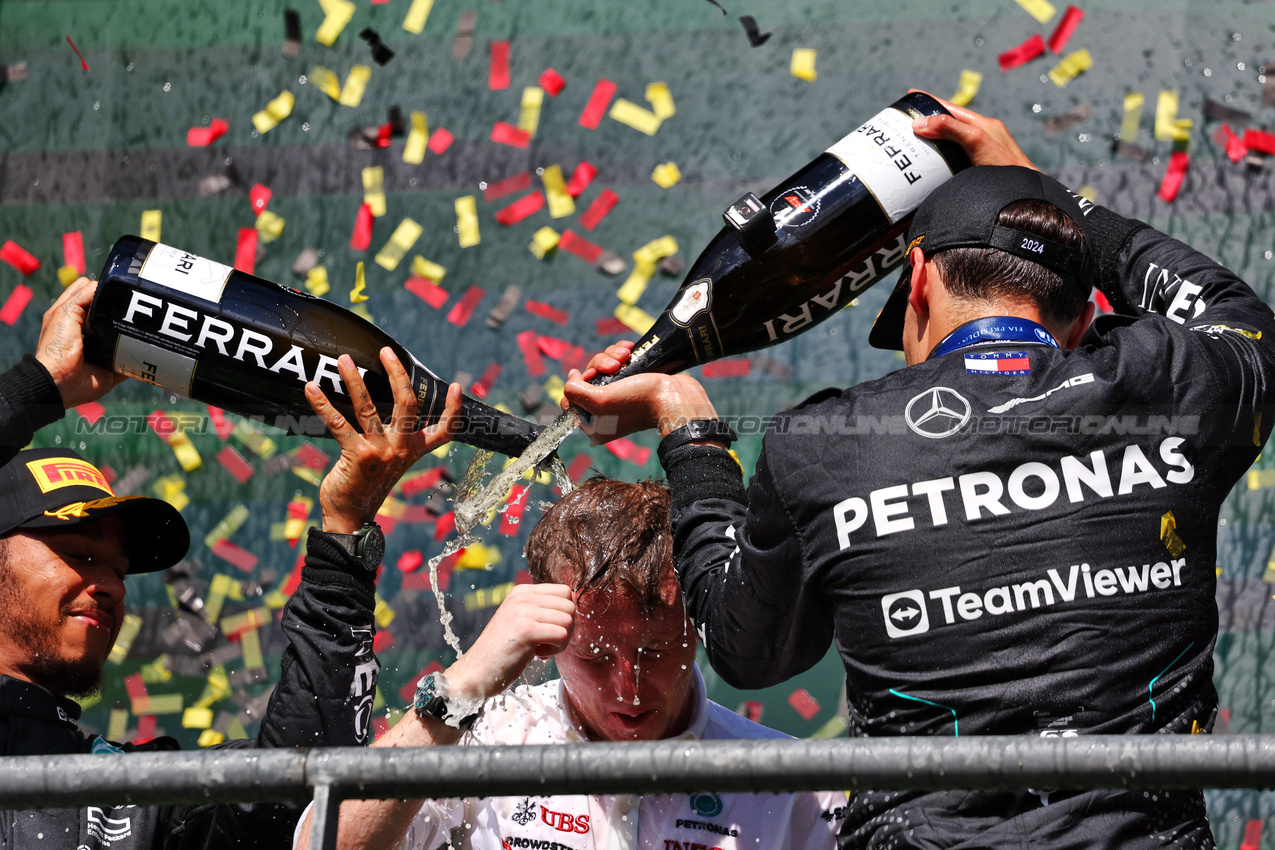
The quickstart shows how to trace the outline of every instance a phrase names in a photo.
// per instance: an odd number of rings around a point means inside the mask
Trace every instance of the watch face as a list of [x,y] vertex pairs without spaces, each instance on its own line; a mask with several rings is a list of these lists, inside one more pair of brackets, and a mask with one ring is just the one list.
[[381,564],[385,551],[385,536],[378,525],[372,525],[363,537],[362,544],[363,552],[362,556],[365,566],[371,571],[375,571]]

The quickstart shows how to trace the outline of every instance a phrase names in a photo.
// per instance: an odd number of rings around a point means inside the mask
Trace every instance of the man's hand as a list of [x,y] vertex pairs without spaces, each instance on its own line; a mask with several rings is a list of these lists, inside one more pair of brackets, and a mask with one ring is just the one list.
[[501,604],[472,647],[444,673],[449,692],[464,700],[480,701],[503,692],[520,674],[533,657],[547,658],[567,648],[573,631],[575,606],[569,586],[558,584],[516,585]]
[[361,434],[331,404],[316,382],[307,382],[305,389],[307,399],[341,446],[341,456],[321,484],[319,497],[325,532],[352,533],[373,520],[382,503],[398,480],[421,456],[448,441],[460,408],[461,391],[458,384],[449,385],[444,411],[438,423],[422,430],[411,430],[419,408],[407,372],[392,350],[386,346],[380,353],[382,363],[387,370],[395,402],[389,426],[382,425],[373,402],[351,358],[343,354],[338,360],[338,370],[351,399]]
[[98,283],[85,277],[81,277],[64,291],[44,315],[40,335],[34,356],[49,372],[58,388],[64,406],[68,409],[97,399],[126,379],[123,375],[85,361],[83,339],[84,324]]
[[[948,116],[925,116],[914,120],[913,129],[916,135],[931,140],[947,140],[962,146],[974,165],[1016,165],[1038,170],[1019,147],[1001,121],[989,118],[940,98],[934,97],[952,114]],[[911,92],[920,91],[912,88]]]
[[634,343],[625,341],[614,344],[592,358],[583,373],[571,369],[564,393],[563,408],[573,404],[595,416],[593,425],[584,429],[595,445],[642,430],[658,428],[661,437],[695,419],[714,419],[718,416],[702,385],[691,376],[642,373],[599,387],[586,382],[599,374],[614,374],[628,361]]

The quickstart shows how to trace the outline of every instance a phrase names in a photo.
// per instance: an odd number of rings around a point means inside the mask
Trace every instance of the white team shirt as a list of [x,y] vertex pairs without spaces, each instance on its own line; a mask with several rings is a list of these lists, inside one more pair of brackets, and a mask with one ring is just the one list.
[[[397,850],[436,850],[449,844],[456,850],[716,850],[832,850],[847,801],[842,791],[774,794],[717,794],[633,795],[472,798],[425,801]],[[461,738],[459,745],[531,745],[581,743],[588,739],[574,726],[563,701],[561,679],[532,687],[521,686],[487,701],[472,730]],[[687,730],[677,740],[784,738],[783,734],[750,721],[706,699],[704,681],[697,667],[693,677],[693,714]]]

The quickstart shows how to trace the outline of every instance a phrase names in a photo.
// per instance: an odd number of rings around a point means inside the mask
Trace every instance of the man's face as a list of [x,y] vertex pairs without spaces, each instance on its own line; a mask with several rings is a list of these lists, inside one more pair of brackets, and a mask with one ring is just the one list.
[[128,559],[123,523],[118,517],[108,517],[62,529],[28,529],[11,533],[4,542],[6,563],[0,565],[0,672],[42,685],[58,694],[78,694],[94,692],[100,681],[102,668],[122,624]]
[[565,688],[567,704],[573,719],[589,739],[602,741],[655,740],[681,734],[689,722],[692,708],[691,687],[697,640],[678,591],[670,604],[663,604],[647,616],[630,591],[613,591],[601,599],[587,597],[578,604],[573,637],[566,650],[555,657]]

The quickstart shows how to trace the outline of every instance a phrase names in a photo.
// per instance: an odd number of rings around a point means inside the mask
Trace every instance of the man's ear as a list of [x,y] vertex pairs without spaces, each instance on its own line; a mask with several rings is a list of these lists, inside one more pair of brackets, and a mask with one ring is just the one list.
[[912,307],[920,322],[928,319],[930,293],[929,288],[933,283],[932,276],[926,266],[926,261],[920,247],[914,247],[909,255],[909,260],[911,264],[911,286],[908,298],[908,302]]
[[1088,301],[1081,314],[1073,323],[1066,333],[1066,338],[1063,342],[1063,349],[1068,350],[1076,348],[1090,325],[1094,316],[1095,310],[1094,302]]

